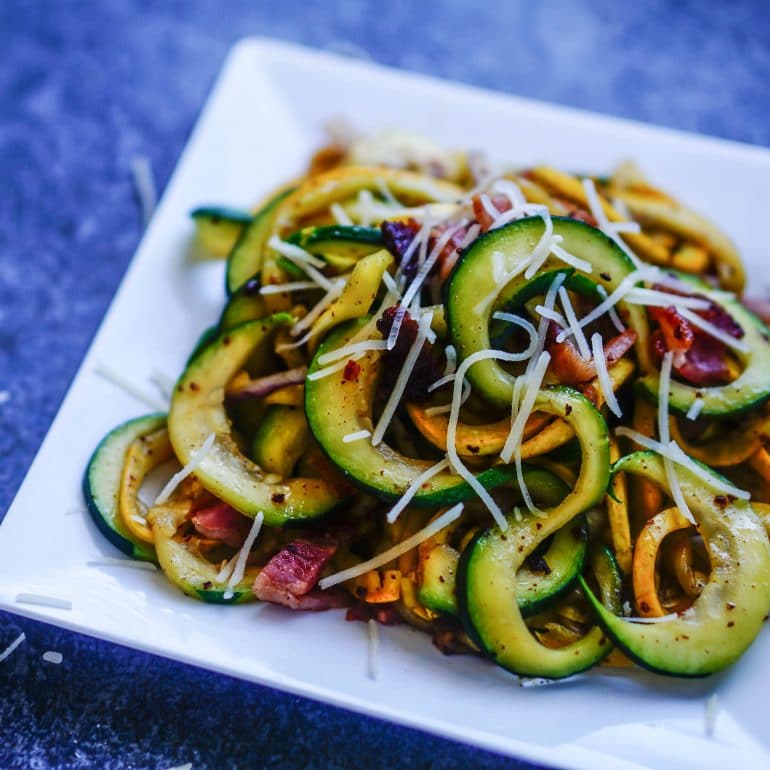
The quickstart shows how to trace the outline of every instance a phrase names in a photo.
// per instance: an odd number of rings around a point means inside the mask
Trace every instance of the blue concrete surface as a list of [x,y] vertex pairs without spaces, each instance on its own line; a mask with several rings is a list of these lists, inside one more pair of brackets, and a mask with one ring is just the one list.
[[[343,2],[230,0],[71,2],[1,0],[0,7],[0,387],[9,397],[0,407],[0,512],[7,510],[141,236],[141,219],[128,169],[134,154],[149,155],[159,186],[165,184],[229,47],[243,35],[265,35],[361,56],[395,66],[570,105],[768,146],[770,135],[770,9],[764,0],[724,3],[587,0],[572,2],[429,2],[350,0]],[[512,768],[524,765],[447,741],[0,613],[0,648],[24,629],[28,641],[0,667],[0,768],[166,768],[191,761],[193,768]],[[65,663],[57,667],[40,660],[45,649],[62,651]]]

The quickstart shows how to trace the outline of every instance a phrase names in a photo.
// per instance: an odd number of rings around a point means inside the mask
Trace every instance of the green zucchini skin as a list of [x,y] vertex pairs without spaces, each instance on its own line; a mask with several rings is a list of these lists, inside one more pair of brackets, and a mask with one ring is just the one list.
[[552,649],[541,644],[530,632],[518,603],[517,571],[523,562],[522,554],[530,553],[540,540],[531,517],[523,523],[509,520],[509,530],[503,534],[497,527],[481,533],[470,543],[461,556],[458,568],[457,594],[460,617],[468,634],[484,652],[502,667],[520,676],[558,679],[573,675],[594,666],[610,652],[613,644],[600,626],[595,626],[581,639],[560,649]]
[[186,516],[186,510],[177,511],[172,507],[161,507],[151,510],[149,515],[154,536],[158,563],[167,578],[188,596],[207,603],[222,604],[232,604],[254,602],[256,598],[250,588],[260,569],[256,567],[247,567],[243,577],[233,588],[231,597],[225,598],[226,586],[217,579],[218,568],[193,551],[185,541],[176,539],[174,535]]
[[[469,247],[458,261],[446,285],[445,301],[449,331],[460,361],[476,352],[491,348],[489,327],[492,313],[507,301],[526,291],[527,280],[521,276],[502,289],[496,300],[477,313],[477,303],[496,289],[494,253],[503,254],[503,269],[508,273],[524,263],[535,248],[544,231],[543,220],[538,217],[528,217],[484,234]],[[635,268],[625,253],[611,240],[600,231],[580,221],[561,217],[552,217],[554,234],[562,237],[562,246],[571,253],[589,262],[593,268],[589,277],[572,271],[570,280],[577,283],[582,276],[611,293]],[[474,390],[496,405],[504,408],[510,405],[515,377],[492,359],[480,362],[467,373]],[[649,347],[649,326],[644,308],[620,302],[620,312],[627,314],[629,324],[637,333],[636,351],[643,371],[651,370]],[[543,279],[536,276],[537,286],[543,290]],[[548,258],[546,267],[553,266],[553,258]]]
[[[553,603],[574,585],[583,568],[587,551],[587,533],[582,520],[576,520],[555,533],[554,539],[542,557],[550,572],[546,573],[533,571],[525,565],[517,572],[517,599],[522,615],[529,616],[541,611]],[[457,571],[460,555],[455,549],[445,545],[438,545],[431,550],[418,589],[418,598],[422,604],[432,610],[454,615],[459,614],[455,592]],[[546,501],[555,504],[566,495],[567,488],[561,481],[551,474],[538,469],[524,467],[523,471],[526,485],[539,505]]]
[[331,225],[320,227],[308,227],[294,233],[288,237],[287,241],[301,247],[325,260],[331,256],[330,263],[336,259],[354,261],[384,247],[381,229],[356,225]]
[[587,533],[584,520],[580,517],[556,532],[552,542],[542,557],[550,571],[546,574],[534,572],[525,565],[517,572],[517,600],[522,613],[526,617],[535,614],[545,609],[556,601],[573,586],[584,567],[587,551]]
[[195,471],[197,478],[210,492],[252,519],[260,510],[264,515],[265,523],[272,526],[281,526],[293,521],[321,516],[340,502],[340,497],[326,481],[314,478],[295,478],[283,479],[267,473],[241,453],[234,438],[224,403],[224,389],[231,377],[254,360],[263,359],[272,349],[272,334],[278,328],[294,321],[290,314],[282,313],[260,320],[247,322],[225,332],[208,345],[186,368],[174,389],[168,419],[169,435],[177,457],[183,465],[189,462],[193,452],[200,448],[212,433],[215,437],[212,448]]
[[[705,417],[729,417],[759,406],[770,397],[770,329],[735,298],[713,297],[712,287],[692,275],[672,272],[677,278],[693,287],[693,291],[706,293],[711,301],[723,307],[744,331],[743,341],[749,346],[749,353],[733,351],[743,367],[741,374],[732,382],[726,385],[705,387],[695,386],[672,380],[669,391],[669,409],[684,416],[698,396],[703,400],[703,407],[699,415]],[[657,404],[659,389],[659,378],[657,374],[650,373],[638,380],[637,387],[640,394],[652,402]]]
[[218,205],[206,205],[198,207],[191,211],[190,215],[196,222],[200,220],[216,221],[220,221],[243,225],[247,224],[252,221],[253,217],[248,211],[233,208],[228,206]]
[[166,414],[151,414],[124,422],[109,432],[98,445],[88,463],[84,474],[82,486],[87,509],[98,529],[110,542],[126,555],[139,560],[157,563],[156,554],[152,546],[135,538],[123,524],[118,509],[118,493],[124,461],[129,447],[136,438],[153,432],[163,427],[166,421]]
[[228,254],[242,233],[244,229],[253,219],[251,213],[225,206],[208,205],[196,208],[190,213],[196,225],[198,239],[205,249],[215,256],[224,256]]
[[446,544],[438,544],[431,549],[423,569],[417,592],[417,597],[421,604],[434,611],[457,616],[457,605],[455,593],[457,564],[459,560],[459,553],[453,548]]
[[234,327],[246,322],[263,318],[269,315],[260,291],[261,285],[258,279],[252,278],[247,281],[229,297],[223,309],[215,331],[220,334]]
[[[311,431],[319,445],[333,463],[355,484],[381,499],[391,502],[400,498],[415,479],[431,466],[430,462],[407,458],[383,442],[374,447],[368,440],[345,443],[342,438],[349,433],[373,429],[372,404],[382,364],[381,351],[370,351],[357,361],[360,368],[355,381],[348,381],[338,374],[305,382],[305,411]],[[595,475],[590,500],[600,500],[609,478],[609,447],[606,423],[600,413],[580,394],[570,388],[552,388],[540,393],[536,408],[562,417],[596,442],[586,464]],[[463,478],[447,469],[429,479],[414,496],[410,504],[419,507],[440,507],[469,499],[476,494]],[[361,319],[342,326],[331,333],[320,347],[309,369],[309,375],[322,368],[318,362],[320,356],[344,344],[367,320]],[[510,481],[515,472],[511,466],[495,466],[478,473],[477,478],[488,490]],[[579,418],[589,425],[586,432],[583,423],[574,422]]]
[[[434,463],[408,458],[383,442],[375,447],[368,440],[346,443],[342,440],[345,435],[362,430],[373,430],[372,405],[382,365],[380,351],[371,351],[358,360],[360,371],[355,381],[347,381],[337,373],[317,380],[307,379],[305,386],[305,413],[312,433],[322,450],[344,475],[359,487],[387,502],[396,502],[416,478]],[[418,507],[436,507],[449,505],[472,498],[476,494],[462,477],[446,470],[434,476],[422,486],[410,503]],[[367,319],[359,319],[335,329],[320,346],[309,369],[308,375],[322,368],[318,362],[319,357],[345,343]],[[516,474],[511,466],[496,466],[480,472],[476,478],[489,489],[511,481]]]
[[560,649],[550,649],[541,644],[529,631],[518,602],[519,586],[516,576],[527,557],[548,537],[569,524],[582,513],[602,501],[609,479],[609,441],[606,423],[600,412],[583,395],[564,387],[543,389],[536,398],[535,409],[559,415],[575,426],[582,453],[580,472],[574,486],[562,501],[544,511],[545,517],[527,514],[519,522],[512,516],[508,518],[508,528],[504,533],[497,526],[478,534],[463,552],[459,562],[456,593],[460,617],[469,636],[497,663],[511,672],[524,676],[562,678],[591,667],[611,649],[610,641],[598,626],[577,642]]
[[227,259],[225,279],[225,285],[227,296],[231,296],[246,282],[259,274],[264,256],[264,251],[274,223],[274,215],[279,205],[295,188],[290,188],[280,192],[269,201],[265,205],[244,228]]
[[196,341],[191,352],[188,357],[187,366],[191,362],[212,342],[218,337],[218,327],[215,325],[205,328]]
[[311,441],[304,413],[300,408],[281,405],[270,405],[260,423],[252,442],[252,458],[263,470],[285,477],[290,476],[296,463],[304,452],[309,448]]
[[[690,608],[673,619],[653,624],[636,623],[610,613],[584,583],[584,589],[606,631],[626,654],[641,665],[655,672],[682,677],[699,677],[718,672],[737,660],[757,636],[770,606],[770,544],[764,525],[749,503],[720,495],[685,468],[676,468],[683,494],[697,522],[698,532],[702,536],[710,557],[711,571],[706,586]],[[613,472],[623,472],[643,477],[657,484],[670,494],[662,459],[654,452],[638,452],[620,459],[613,467]]]

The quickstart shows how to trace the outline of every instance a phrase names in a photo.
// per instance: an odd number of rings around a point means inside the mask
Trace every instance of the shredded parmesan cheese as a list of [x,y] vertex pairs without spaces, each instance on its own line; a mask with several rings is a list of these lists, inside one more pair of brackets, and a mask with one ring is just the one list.
[[551,252],[554,241],[553,232],[553,223],[549,212],[547,208],[543,206],[537,211],[536,215],[541,217],[544,223],[544,231],[541,237],[530,256],[530,262],[524,274],[525,278],[529,280],[537,273],[547,259]]
[[344,369],[349,361],[356,361],[364,356],[364,352],[360,352],[329,366],[311,373],[307,375],[307,380],[312,381],[324,378]]
[[445,354],[447,361],[444,372],[444,376],[452,374],[456,371],[457,363],[457,355],[455,347],[450,344],[445,347]]
[[[669,351],[664,354],[660,371],[658,402],[658,432],[660,442],[665,445],[670,444],[669,411],[669,394],[673,354]],[[692,523],[696,523],[693,515],[683,495],[672,459],[664,454],[663,460],[666,477],[669,485],[672,497],[681,514]]]
[[42,658],[45,662],[51,663],[57,665],[61,664],[63,660],[63,656],[60,652],[54,651],[47,651],[43,653]]
[[675,306],[678,311],[682,308],[687,308],[705,310],[710,307],[709,301],[696,297],[684,297],[653,289],[649,289],[640,287],[634,287],[626,296],[626,302],[632,304],[663,307]]
[[21,632],[18,637],[5,648],[0,654],[0,662],[2,662],[8,658],[25,640],[26,636],[24,632]]
[[537,305],[535,308],[535,312],[542,318],[544,318],[557,324],[563,329],[568,329],[570,334],[575,333],[570,327],[569,323],[565,317],[555,309],[548,308],[543,305]]
[[510,431],[500,455],[503,462],[509,463],[516,448],[520,445],[526,423],[534,406],[534,403],[551,359],[549,352],[544,351],[539,354],[536,364],[529,375],[525,374],[521,380],[524,384],[525,391],[521,398],[521,403],[516,405],[516,413],[513,418]]
[[99,363],[94,369],[94,372],[112,384],[118,387],[139,401],[143,402],[152,409],[161,412],[166,411],[167,405],[146,392],[129,381],[117,372],[103,363]]
[[626,254],[637,268],[641,265],[641,261],[620,236],[620,232],[638,232],[640,228],[637,222],[623,222],[611,223],[605,213],[593,180],[586,177],[583,181],[583,186],[591,213],[596,221],[599,229],[615,242]]
[[223,594],[223,599],[228,600],[234,596],[234,587],[243,579],[245,572],[247,559],[251,549],[261,529],[264,518],[263,512],[259,511],[255,517],[254,521],[241,549],[235,558],[233,570],[228,580],[226,589]]
[[445,457],[444,459],[435,464],[416,477],[398,501],[387,514],[387,520],[390,524],[394,523],[402,511],[407,507],[409,503],[424,484],[432,478],[450,466],[448,461]]
[[409,377],[413,370],[427,337],[432,319],[432,313],[427,313],[420,318],[417,336],[408,353],[392,391],[386,403],[372,436],[372,445],[376,446],[381,442],[387,428],[395,412],[407,385]]
[[[580,319],[580,323],[581,327],[585,327],[607,313],[633,289],[637,283],[650,278],[659,274],[658,268],[651,266],[645,266],[631,273],[624,278],[611,294],[584,317]],[[567,338],[569,332],[562,332],[556,338],[557,342],[562,342]]]
[[[625,331],[625,327],[620,318],[615,308],[610,306],[608,313],[613,324],[619,333],[623,333]],[[608,296],[607,290],[600,284],[596,284],[596,290],[603,300],[606,300]]]
[[164,372],[156,369],[151,374],[149,378],[151,383],[156,387],[165,401],[169,401],[171,397],[175,384],[174,379]]
[[161,491],[155,500],[154,505],[162,504],[167,501],[170,496],[184,479],[196,470],[201,463],[208,455],[214,445],[216,435],[212,432],[205,440],[199,449],[192,453],[189,461],[181,470],[174,474]]
[[368,649],[368,677],[373,680],[377,678],[378,670],[378,625],[375,620],[369,619],[367,623],[368,637],[369,642]]
[[568,293],[563,286],[559,288],[559,296],[566,318],[569,327],[572,332],[580,354],[585,361],[591,357],[591,352],[586,338],[579,323]]
[[628,438],[646,449],[651,450],[679,465],[686,468],[696,476],[716,490],[721,491],[740,499],[749,500],[751,496],[749,492],[736,487],[720,478],[711,474],[707,469],[694,461],[672,440],[667,445],[654,440],[637,431],[623,426],[615,428],[616,435]]
[[700,397],[696,397],[688,410],[686,414],[686,418],[693,421],[697,419],[701,412],[704,407],[704,400]]
[[[441,414],[444,414],[451,411],[452,403],[434,406],[425,409],[425,415],[429,417]],[[462,392],[460,400],[460,406],[462,406],[468,399],[471,393],[471,386],[467,379],[463,379]],[[454,381],[454,375],[450,375],[449,381]]]
[[493,221],[497,219],[500,216],[501,212],[495,207],[487,193],[482,193],[479,197],[482,206],[486,212]]
[[562,239],[561,236],[554,236],[551,246],[551,253],[563,262],[585,273],[592,273],[593,269],[591,263],[570,253],[560,245]]
[[591,339],[592,348],[594,361],[600,386],[605,402],[612,413],[618,417],[622,417],[622,411],[613,389],[603,345],[603,341],[600,333],[595,333]]
[[331,204],[330,208],[330,212],[338,224],[345,226],[353,226],[353,221],[342,206],[337,202]]
[[515,267],[501,275],[499,280],[495,279],[495,288],[485,296],[474,306],[473,311],[478,316],[483,315],[504,287],[512,280],[526,270],[531,263],[531,257],[523,260]]
[[505,195],[509,200],[512,208],[516,208],[526,205],[527,201],[519,186],[509,179],[496,179],[492,185],[492,191],[498,193]]
[[499,506],[486,489],[475,476],[462,462],[456,449],[456,434],[459,416],[462,386],[465,375],[470,367],[480,361],[489,359],[513,362],[522,360],[526,352],[518,354],[489,349],[475,352],[463,361],[458,369],[454,379],[452,399],[447,429],[447,456],[453,470],[464,478],[489,510],[499,527],[503,530],[508,529],[508,524]]
[[280,284],[268,284],[260,288],[259,293],[263,295],[267,295],[283,293],[293,291],[301,291],[319,288],[316,282],[310,281],[297,281],[295,282],[288,282]]
[[329,363],[361,353],[386,349],[386,342],[382,340],[366,340],[364,341],[351,343],[335,349],[318,357],[318,362],[322,367]]
[[323,590],[361,575],[373,569],[377,569],[412,549],[437,533],[461,516],[464,507],[464,503],[458,503],[439,516],[418,532],[380,554],[364,562],[319,580],[318,586]]
[[367,429],[363,429],[358,431],[352,432],[347,434],[342,437],[342,443],[350,443],[361,440],[371,437],[371,432]]
[[138,155],[131,159],[131,171],[134,184],[138,199],[140,204],[143,223],[146,227],[152,216],[157,205],[157,191],[152,171],[150,159],[146,156],[142,155]]
[[399,300],[403,299],[402,298],[401,288],[394,278],[393,278],[387,270],[383,273],[382,280],[389,291],[391,293]]
[[[413,300],[417,298],[420,289],[424,281],[440,255],[453,236],[468,223],[465,219],[447,228],[439,237],[430,253],[424,260],[415,277],[404,294],[403,299],[403,305],[409,307]],[[424,243],[427,247],[428,239],[425,239]]]
[[468,229],[463,239],[457,248],[461,251],[465,250],[468,246],[476,240],[480,233],[481,229],[478,224],[472,224]]
[[710,336],[720,341],[727,346],[742,353],[748,353],[750,349],[748,344],[742,340],[734,337],[686,308],[677,308],[679,314],[694,325],[699,327]]
[[329,306],[340,296],[346,284],[346,278],[340,278],[333,281],[329,289],[322,299],[301,319],[291,328],[290,333],[293,337],[299,336],[302,331],[309,328],[322,313]]
[[16,603],[29,604],[54,608],[72,610],[72,602],[68,600],[31,593],[18,593],[16,597]]
[[716,693],[714,693],[706,700],[704,718],[704,730],[707,737],[713,737],[715,732],[717,716],[718,716],[718,697]]
[[268,240],[268,246],[281,255],[285,257],[304,270],[307,265],[317,268],[322,269],[327,265],[324,261],[308,252],[300,247],[282,240],[275,235]]

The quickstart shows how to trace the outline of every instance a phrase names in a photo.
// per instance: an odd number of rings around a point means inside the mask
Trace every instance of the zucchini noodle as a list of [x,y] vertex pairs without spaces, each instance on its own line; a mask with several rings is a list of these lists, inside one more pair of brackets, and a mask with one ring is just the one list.
[[[347,608],[348,618],[368,621],[369,677],[377,673],[377,623],[400,619],[432,635],[441,650],[485,654],[526,682],[559,680],[600,664],[609,653],[666,675],[700,676],[730,666],[755,638],[770,607],[770,553],[764,504],[770,504],[769,330],[740,303],[744,271],[726,234],[627,167],[582,178],[548,166],[509,168],[479,180],[472,154],[431,147],[425,163],[401,146],[406,135],[382,134],[318,152],[306,174],[279,188],[253,213],[211,204],[193,212],[200,239],[213,257],[226,256],[226,297],[220,321],[201,337],[171,393],[170,411],[123,423],[106,436],[89,463],[84,486],[88,511],[125,558],[100,560],[101,565],[158,566],[173,584],[195,599],[223,604],[266,600],[294,610]],[[131,451],[143,478],[162,463],[148,445],[149,437],[171,447],[180,467],[150,506],[124,503],[118,492]]]

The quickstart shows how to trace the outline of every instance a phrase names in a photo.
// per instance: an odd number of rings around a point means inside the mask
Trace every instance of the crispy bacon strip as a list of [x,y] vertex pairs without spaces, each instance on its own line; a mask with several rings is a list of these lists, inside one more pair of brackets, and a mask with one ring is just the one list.
[[[660,326],[652,335],[653,352],[660,358],[668,351],[674,352],[673,366],[678,375],[692,384],[705,386],[722,384],[730,380],[730,372],[727,363],[727,350],[726,346],[686,320],[672,306],[663,308],[652,307],[647,309],[651,318]],[[699,316],[736,338],[741,338],[745,333],[731,316],[720,306],[712,302],[706,310],[696,311]],[[664,287],[655,287],[664,289],[670,293],[679,293]],[[701,295],[695,294],[691,296],[705,298]]]
[[315,543],[304,540],[295,540],[271,558],[254,581],[253,592],[258,599],[299,610],[317,611],[346,606],[349,602],[343,593],[331,591],[322,592],[314,590],[323,568],[336,551],[336,544],[328,543]]
[[205,538],[221,541],[233,548],[240,548],[243,544],[252,524],[251,520],[240,513],[226,503],[222,502],[199,510],[192,515],[191,521],[197,532]]
[[[556,342],[556,337],[561,330],[556,324],[552,324],[549,328],[547,347],[552,356],[550,368],[562,384],[577,385],[591,381],[597,377],[596,367],[593,359],[583,359],[574,344],[568,339],[561,342]],[[631,329],[627,329],[610,339],[604,346],[604,351],[607,364],[611,366],[631,349],[637,340],[637,333]]]
[[[482,232],[487,232],[494,222],[494,218],[482,201],[481,195],[475,195],[472,200],[474,215],[480,227]],[[495,209],[500,213],[507,211],[512,207],[510,199],[506,196],[500,195],[490,196],[490,200]]]

